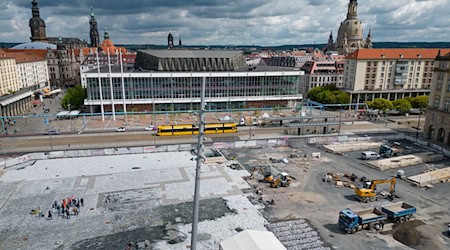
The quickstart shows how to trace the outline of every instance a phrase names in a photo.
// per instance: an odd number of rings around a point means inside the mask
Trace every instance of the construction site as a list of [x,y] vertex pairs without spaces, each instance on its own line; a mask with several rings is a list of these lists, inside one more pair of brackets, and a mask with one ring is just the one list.
[[[386,139],[362,137],[358,138],[297,138],[215,143],[209,146],[205,154],[207,158],[202,168],[200,192],[201,198],[197,249],[218,249],[221,243],[243,231],[252,230],[271,232],[286,249],[448,249],[450,245],[449,229],[450,219],[449,175],[450,161],[443,153],[416,142],[399,138]],[[82,150],[30,156],[20,164],[3,169],[0,174],[0,249],[125,249],[190,249],[195,164],[189,151],[193,145],[148,147],[98,150]],[[38,209],[47,212],[53,202],[72,195],[85,198],[78,216],[63,219],[56,215],[50,220],[29,212]],[[352,225],[345,222],[347,218],[356,218]]]

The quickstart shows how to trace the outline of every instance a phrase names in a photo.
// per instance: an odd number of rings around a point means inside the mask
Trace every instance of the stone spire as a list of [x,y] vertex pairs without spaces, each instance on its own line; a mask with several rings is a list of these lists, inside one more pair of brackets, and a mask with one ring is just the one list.
[[365,48],[373,48],[372,37],[371,33],[371,29],[369,29],[369,32],[366,39]]
[[168,39],[168,48],[170,49],[174,47],[174,38],[171,32],[169,32]]
[[40,14],[38,4],[36,0],[31,1],[32,7],[32,17],[29,21],[29,25],[31,32],[31,36],[30,38],[32,42],[45,42],[47,41],[46,32],[46,26],[44,21],[40,16]]
[[95,18],[95,13],[94,15],[93,7],[91,7],[90,22],[90,35],[91,47],[98,47],[100,43],[99,33],[98,31],[97,22]]
[[326,50],[329,51],[333,51],[335,46],[334,43],[333,34],[331,30],[329,37],[327,46]]
[[356,19],[357,17],[357,9],[358,5],[357,0],[350,0],[350,4],[349,2],[348,8],[347,19]]

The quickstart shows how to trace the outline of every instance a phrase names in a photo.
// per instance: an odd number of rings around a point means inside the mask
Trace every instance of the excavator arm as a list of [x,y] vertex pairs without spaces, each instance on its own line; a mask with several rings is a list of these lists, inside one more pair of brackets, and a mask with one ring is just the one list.
[[394,177],[390,178],[392,179],[380,180],[374,180],[372,181],[370,189],[373,190],[375,190],[377,185],[380,184],[390,183],[390,193],[392,194],[395,190],[396,178]]

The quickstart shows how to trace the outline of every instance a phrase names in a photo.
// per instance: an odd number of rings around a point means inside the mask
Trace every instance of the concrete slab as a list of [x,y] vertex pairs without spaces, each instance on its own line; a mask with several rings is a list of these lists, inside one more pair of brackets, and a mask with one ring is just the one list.
[[367,164],[373,167],[382,171],[390,169],[394,169],[398,168],[411,166],[420,164],[425,163],[433,162],[443,160],[444,156],[440,154],[437,154],[433,152],[425,152],[423,153],[411,154],[402,156],[384,159],[373,161],[369,161]]
[[421,174],[408,177],[407,179],[421,186],[427,185],[428,184],[437,183],[441,181],[446,181],[450,179],[450,167],[440,169]]

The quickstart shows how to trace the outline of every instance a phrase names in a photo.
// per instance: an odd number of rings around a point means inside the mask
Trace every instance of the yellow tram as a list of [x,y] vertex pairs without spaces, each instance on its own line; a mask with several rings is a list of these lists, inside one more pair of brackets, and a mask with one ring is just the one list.
[[[185,124],[181,125],[162,125],[157,127],[157,131],[156,135],[161,136],[187,135],[195,135],[199,133],[199,127],[195,125],[189,124]],[[237,125],[236,123],[215,123],[213,124],[205,124],[205,134],[217,134],[230,133],[234,133],[238,132]]]

